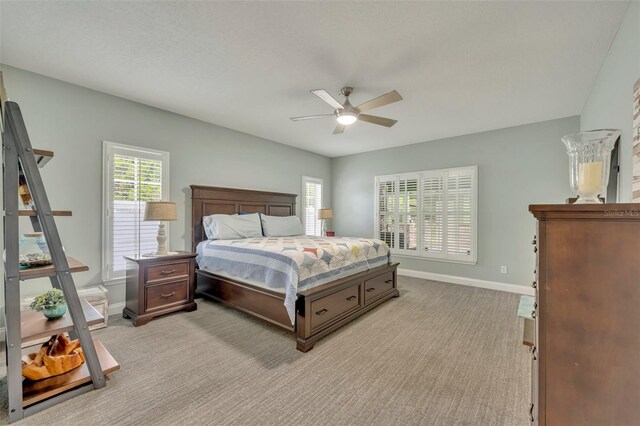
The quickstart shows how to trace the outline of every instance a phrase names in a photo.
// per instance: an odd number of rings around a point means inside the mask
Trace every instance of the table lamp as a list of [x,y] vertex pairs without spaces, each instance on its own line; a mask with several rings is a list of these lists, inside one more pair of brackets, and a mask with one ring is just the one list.
[[333,219],[333,213],[332,209],[328,208],[323,208],[318,210],[318,219],[322,221],[322,233],[325,237],[326,235],[326,221],[329,220]]
[[160,221],[157,236],[158,247],[156,255],[159,256],[164,256],[168,255],[166,243],[166,237],[164,221],[173,221],[177,220],[177,211],[175,202],[165,201],[156,201],[152,202],[147,202],[146,205],[144,217],[143,221]]

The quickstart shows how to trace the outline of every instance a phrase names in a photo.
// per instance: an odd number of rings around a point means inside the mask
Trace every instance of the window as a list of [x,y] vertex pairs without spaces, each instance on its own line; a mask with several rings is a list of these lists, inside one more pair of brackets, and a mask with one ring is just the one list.
[[376,206],[375,235],[389,245],[393,253],[397,254],[471,263],[476,263],[477,259],[477,166],[389,175],[376,177]]
[[125,255],[139,255],[155,251],[157,247],[156,237],[158,229],[158,222],[143,222],[145,201],[169,200],[169,153],[150,149],[117,144],[105,141],[103,145],[104,169],[103,194],[103,280],[108,281],[124,277],[126,268]]
[[322,207],[323,180],[319,178],[308,177],[304,176],[303,179],[303,222],[306,235],[322,236],[322,226],[321,222],[318,218],[318,212]]

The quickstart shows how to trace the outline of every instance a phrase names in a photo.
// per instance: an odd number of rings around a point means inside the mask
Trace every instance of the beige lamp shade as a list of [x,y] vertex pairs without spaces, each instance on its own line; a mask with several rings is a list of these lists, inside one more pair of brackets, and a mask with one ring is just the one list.
[[328,208],[318,209],[318,219],[325,220],[329,219],[333,219],[333,213],[332,209]]
[[147,202],[146,205],[144,217],[144,221],[172,221],[177,220],[177,211],[175,202],[165,201],[159,201],[155,202]]

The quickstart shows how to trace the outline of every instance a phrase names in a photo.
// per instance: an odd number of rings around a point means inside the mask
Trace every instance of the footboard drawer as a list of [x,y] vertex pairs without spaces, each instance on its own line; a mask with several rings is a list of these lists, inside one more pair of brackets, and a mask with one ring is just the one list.
[[358,284],[332,294],[326,296],[311,302],[311,329],[313,333],[320,328],[328,324],[333,320],[360,308],[361,307],[360,292],[360,285]]
[[394,286],[393,277],[393,271],[386,273],[367,280],[365,282],[365,305],[375,300],[379,297],[382,296],[392,290]]

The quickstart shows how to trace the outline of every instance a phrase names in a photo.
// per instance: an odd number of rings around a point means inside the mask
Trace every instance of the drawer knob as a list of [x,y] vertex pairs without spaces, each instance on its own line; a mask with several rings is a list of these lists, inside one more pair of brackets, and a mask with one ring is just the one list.
[[533,248],[534,253],[537,253],[538,249],[537,250],[537,246],[534,246],[534,250]]
[[531,403],[529,409],[529,418],[530,422],[534,422],[534,417],[533,413],[534,409],[534,405],[535,404]]
[[348,301],[352,301],[356,299],[358,297],[354,295],[352,296],[351,296],[345,299]]
[[177,271],[174,269],[170,270],[167,271],[163,270],[160,273],[163,275],[169,275],[174,273]]
[[531,313],[531,318],[534,319],[536,318],[536,310],[533,310]]
[[391,279],[387,280],[384,282],[388,284],[393,282],[393,280]]
[[372,292],[376,290],[374,289],[376,288],[373,287],[369,288],[366,290],[368,292]]
[[176,292],[174,291],[170,293],[161,293],[161,297],[166,298],[170,297],[174,295],[175,295]]
[[532,346],[530,352],[533,361],[537,360],[537,350],[535,346]]
[[316,315],[322,316],[323,315],[327,313],[328,311],[327,309],[323,309],[321,310],[317,312],[316,311]]
[[535,245],[537,243],[537,239],[535,235],[532,241],[532,245]]
[[537,283],[538,282],[534,281],[532,282],[532,286],[534,289],[537,288]]

